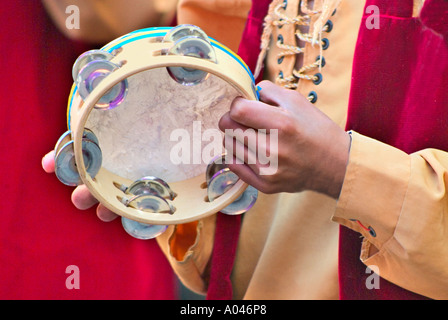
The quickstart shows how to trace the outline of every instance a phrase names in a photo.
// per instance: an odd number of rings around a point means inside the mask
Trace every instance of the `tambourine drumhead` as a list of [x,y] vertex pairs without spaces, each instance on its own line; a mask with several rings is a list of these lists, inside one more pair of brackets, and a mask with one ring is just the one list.
[[[148,175],[159,177],[169,183],[189,179],[204,173],[207,165],[213,157],[224,152],[222,145],[222,137],[218,129],[218,122],[222,115],[229,110],[229,105],[239,94],[235,89],[217,76],[212,75],[206,80],[194,86],[185,86],[174,81],[169,75],[166,68],[157,68],[139,73],[128,78],[129,87],[126,99],[117,107],[108,111],[96,109],[92,110],[85,126],[95,132],[103,153],[103,167],[113,173],[131,180],[135,180]],[[204,146],[209,147],[202,152]]]
[[[164,37],[172,28],[150,28],[128,34],[106,45],[102,50],[110,57],[98,71],[87,65],[80,68],[79,74],[86,78],[85,72],[97,72],[99,80],[87,95],[80,91],[89,89],[87,85],[80,88],[80,81],[74,86],[69,100],[68,123],[74,145],[75,158],[80,177],[95,197],[108,208],[121,216],[144,223],[161,225],[183,223],[196,220],[219,211],[240,197],[247,185],[240,180],[224,194],[212,202],[208,201],[205,171],[210,160],[223,153],[222,136],[218,129],[218,122],[236,96],[241,96],[255,101],[257,95],[252,74],[239,57],[213,39],[209,40],[217,61],[211,61],[187,55],[169,54],[175,44],[169,41],[164,41]],[[170,206],[175,208],[174,213],[170,214],[143,211],[138,208],[124,205],[129,199],[125,191],[130,184],[146,176],[153,176],[167,181],[177,198],[168,200]],[[93,133],[102,152],[101,167],[93,177],[88,172],[82,150],[82,143],[87,131]],[[191,70],[206,73],[207,77],[193,84],[180,83],[172,78],[175,68],[187,73]],[[108,95],[115,94],[114,89],[121,99],[112,107],[107,105]],[[188,49],[188,40],[181,44]]]

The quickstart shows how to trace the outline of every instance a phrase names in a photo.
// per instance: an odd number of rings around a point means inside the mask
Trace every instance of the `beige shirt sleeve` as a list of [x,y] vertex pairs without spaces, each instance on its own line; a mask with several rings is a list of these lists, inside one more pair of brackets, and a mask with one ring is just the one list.
[[448,184],[448,153],[439,150],[427,149],[409,155],[397,149],[352,131],[352,145],[345,180],[333,220],[363,234],[364,240],[360,259],[368,266],[376,266],[382,277],[406,289],[434,299],[448,299],[448,293],[448,196],[446,191]]
[[[99,44],[106,43],[118,37],[135,30],[153,26],[163,26],[170,25],[174,19],[177,0],[134,0],[130,6],[129,1],[123,0],[42,0],[47,11],[58,29],[69,38]],[[79,26],[76,28],[68,28],[66,23],[79,16]]]
[[170,226],[165,233],[156,238],[160,247],[167,258],[176,274],[185,286],[194,292],[205,295],[208,287],[209,271],[209,261],[212,253],[214,241],[214,235],[216,223],[216,214],[199,221],[182,225]]
[[177,9],[178,24],[193,24],[201,28],[211,37],[228,47],[235,52],[237,52],[244,29],[248,14],[251,7],[251,0],[180,0]]

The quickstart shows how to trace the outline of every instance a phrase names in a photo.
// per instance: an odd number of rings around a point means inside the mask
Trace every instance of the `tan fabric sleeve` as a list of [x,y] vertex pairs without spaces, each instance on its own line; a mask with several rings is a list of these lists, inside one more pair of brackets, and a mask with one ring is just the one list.
[[448,180],[448,153],[432,149],[428,149],[409,155],[397,149],[352,131],[352,144],[349,163],[347,168],[346,177],[333,219],[337,222],[361,233],[365,237],[360,259],[368,266],[377,266],[382,277],[406,289],[434,299],[448,299],[448,196],[447,192]]
[[[134,0],[130,6],[129,1],[123,0],[42,0],[46,9],[56,26],[63,34],[69,38],[82,41],[86,41],[97,45],[106,43],[129,32],[139,29],[154,26],[165,26],[170,24],[173,20],[175,16],[176,0]],[[67,28],[66,23],[73,11],[66,12],[72,4],[79,10],[80,28]]]
[[251,7],[251,0],[180,0],[178,4],[177,14],[178,24],[193,24],[201,28],[211,37],[228,47],[235,52],[237,52],[239,44],[245,25],[247,17]]
[[169,226],[166,232],[157,238],[157,242],[170,263],[175,273],[186,287],[197,293],[205,295],[208,287],[209,269],[209,261],[213,250],[214,236],[216,221],[216,214],[202,220],[184,225]]

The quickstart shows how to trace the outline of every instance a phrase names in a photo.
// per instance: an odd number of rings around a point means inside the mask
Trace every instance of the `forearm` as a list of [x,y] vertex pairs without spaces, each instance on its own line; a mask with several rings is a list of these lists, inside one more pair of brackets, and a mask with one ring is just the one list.
[[[155,26],[168,23],[168,16],[172,18],[175,8],[176,1],[172,0],[163,2],[159,1],[133,0],[132,5],[129,5],[129,1],[121,0],[42,0],[49,14],[60,31],[70,38],[95,43],[104,43],[112,40],[124,34],[140,28]],[[74,5],[79,11],[79,28],[68,28],[66,24],[67,20],[71,15],[76,13],[66,9]]]

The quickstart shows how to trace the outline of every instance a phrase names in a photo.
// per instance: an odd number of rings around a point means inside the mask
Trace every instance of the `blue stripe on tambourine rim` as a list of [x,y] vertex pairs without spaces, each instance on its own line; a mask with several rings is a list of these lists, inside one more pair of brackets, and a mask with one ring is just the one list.
[[[127,34],[112,41],[100,49],[110,53],[126,44],[142,39],[154,37],[162,37],[166,35],[168,31],[172,29],[172,27],[154,27],[150,28],[140,29]],[[213,47],[217,48],[226,53],[237,61],[246,71],[252,80],[252,86],[257,99],[259,99],[259,93],[255,86],[255,80],[253,75],[251,71],[244,61],[235,53],[232,50],[210,37],[209,38],[211,43]],[[67,112],[67,122],[68,128],[70,131],[70,110],[72,103],[74,97],[77,91],[77,86],[74,84],[72,87],[69,97]]]
[[[121,37],[111,42],[101,49],[107,51],[110,53],[128,43],[141,39],[152,37],[161,37],[165,36],[168,31],[172,29],[171,27],[156,27],[152,28],[149,28],[137,30]],[[246,70],[253,81],[255,82],[254,76],[244,61],[235,53],[232,50],[210,37],[209,37],[211,44],[215,47],[220,49],[235,59],[238,63],[242,65],[245,70]]]

